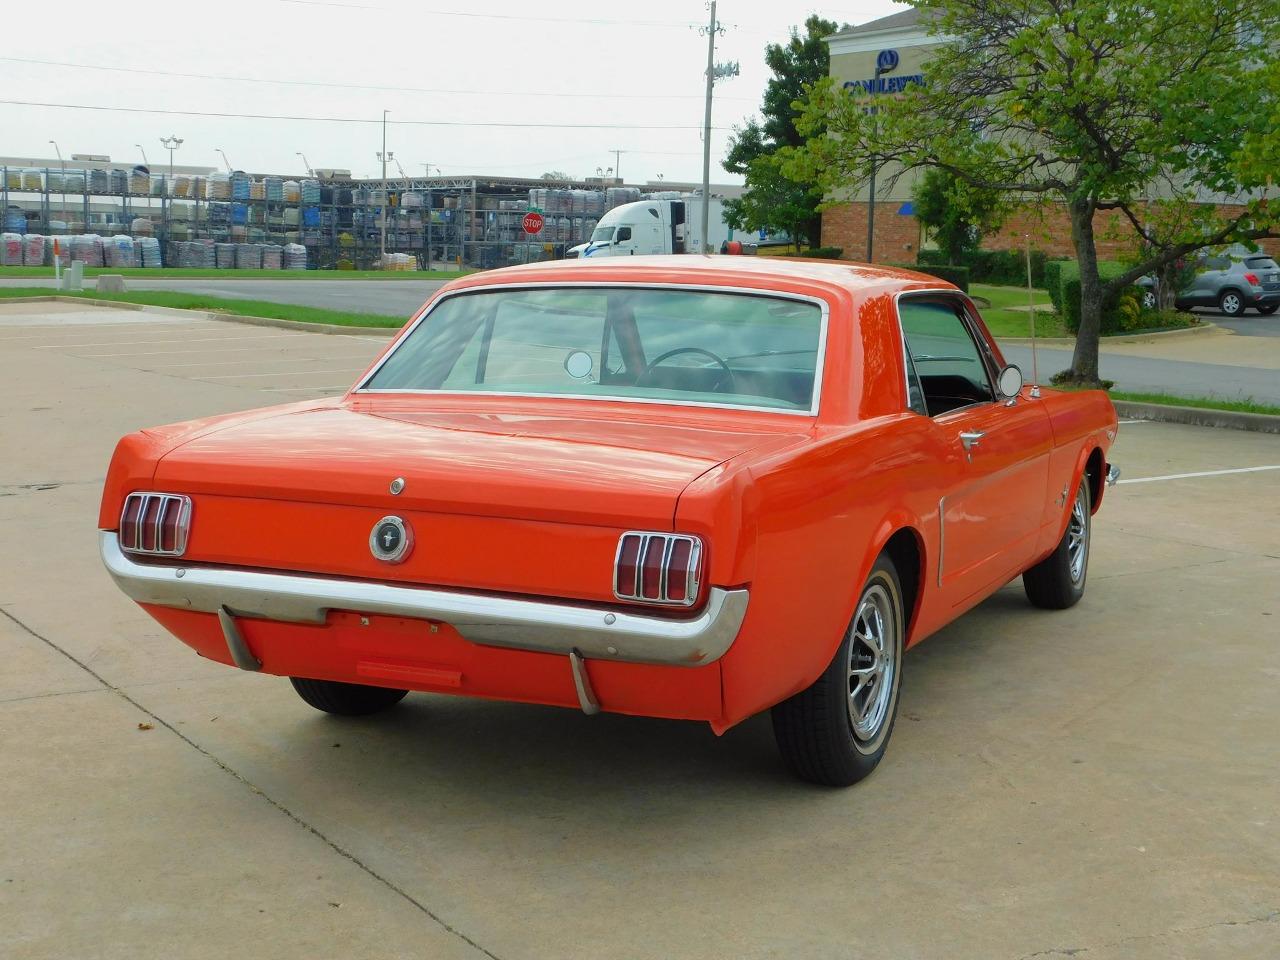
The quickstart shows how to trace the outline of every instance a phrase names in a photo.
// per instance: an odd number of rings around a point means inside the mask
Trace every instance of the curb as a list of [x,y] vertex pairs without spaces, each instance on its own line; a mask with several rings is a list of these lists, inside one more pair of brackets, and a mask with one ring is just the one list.
[[1122,418],[1145,420],[1241,430],[1264,433],[1280,434],[1280,416],[1190,407],[1114,400],[1114,407]]
[[392,337],[398,334],[404,326],[405,321],[394,327],[365,327],[315,323],[277,318],[260,317],[167,307],[129,302],[57,295],[17,298],[0,298],[0,305],[11,303],[62,302],[125,310],[146,312],[188,319],[200,319],[244,324],[331,335]]
[[[1199,336],[1213,332],[1222,333],[1232,333],[1211,322],[1204,322],[1193,327],[1147,333],[1140,333],[1100,337],[1100,349],[1112,344],[1124,344],[1157,342],[1163,339]],[[1074,346],[1077,338],[1047,338],[1041,337],[1034,340],[1034,344],[1053,347]],[[1026,337],[1015,338],[1009,337],[996,337],[998,343],[1022,346],[1031,346],[1033,342],[1032,338]]]

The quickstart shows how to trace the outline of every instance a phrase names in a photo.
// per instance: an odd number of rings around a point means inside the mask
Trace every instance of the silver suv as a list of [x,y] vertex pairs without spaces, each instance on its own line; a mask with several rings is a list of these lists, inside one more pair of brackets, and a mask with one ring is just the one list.
[[[1211,255],[1198,262],[1196,275],[1176,297],[1176,307],[1181,310],[1194,306],[1215,306],[1224,314],[1232,317],[1241,315],[1247,307],[1254,307],[1260,314],[1269,315],[1280,309],[1280,266],[1269,255],[1258,253],[1241,256]],[[1144,276],[1135,283],[1143,289],[1142,305],[1150,310],[1157,305],[1154,278]]]

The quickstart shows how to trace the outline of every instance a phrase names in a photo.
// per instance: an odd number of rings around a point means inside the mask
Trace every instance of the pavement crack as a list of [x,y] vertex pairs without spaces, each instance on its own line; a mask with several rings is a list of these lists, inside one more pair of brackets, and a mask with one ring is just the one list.
[[38,632],[5,608],[0,607],[0,614],[24,631],[73,663],[101,685],[147,716],[155,724],[167,730],[239,782],[291,821],[317,838],[337,854],[351,863],[371,878],[399,896],[440,927],[491,960],[502,960],[498,956],[453,926],[419,900],[304,819],[280,801],[272,797],[235,769],[180,731],[173,725],[143,705],[54,641]]
[[[1239,919],[1229,919],[1188,927],[1179,927],[1155,933],[1138,935],[1122,938],[1099,945],[1098,949],[1106,949],[1126,944],[1172,936],[1179,936],[1224,927],[1248,926],[1258,924],[1280,923],[1280,910],[1273,910],[1265,914]],[[1061,956],[1072,957],[1087,953],[1093,948],[1078,947],[1074,948],[1051,948],[1020,956],[1016,960],[1034,960],[1032,958]]]

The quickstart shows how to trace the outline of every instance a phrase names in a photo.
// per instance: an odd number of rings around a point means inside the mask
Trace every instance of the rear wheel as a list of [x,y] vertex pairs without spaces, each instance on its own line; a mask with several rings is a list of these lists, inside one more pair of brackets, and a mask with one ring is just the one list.
[[888,556],[879,557],[861,592],[855,614],[829,666],[810,687],[772,708],[772,719],[776,739],[783,758],[794,774],[811,782],[833,786],[848,786],[868,776],[881,760],[891,734],[898,705],[905,626],[901,589],[897,571]]
[[1243,299],[1237,291],[1231,290],[1227,290],[1222,293],[1219,299],[1219,308],[1222,313],[1228,316],[1233,317],[1240,315],[1244,309],[1244,304]]
[[1269,304],[1271,305],[1259,306],[1256,308],[1258,312],[1263,315],[1272,315],[1280,308],[1280,304]]
[[380,687],[295,677],[291,677],[290,681],[299,696],[310,706],[327,713],[345,716],[361,716],[380,712],[396,704],[406,696],[407,690]]
[[1032,605],[1047,609],[1065,609],[1077,603],[1084,594],[1091,536],[1091,501],[1087,474],[1081,478],[1064,535],[1054,552],[1022,575],[1024,590]]

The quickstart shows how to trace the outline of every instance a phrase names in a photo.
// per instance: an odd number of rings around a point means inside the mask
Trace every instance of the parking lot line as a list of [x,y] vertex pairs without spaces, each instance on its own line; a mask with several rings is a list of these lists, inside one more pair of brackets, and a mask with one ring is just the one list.
[[1259,466],[1187,473],[1149,477],[1125,479],[1118,480],[1118,484],[1130,484],[1207,477],[1267,471],[1280,470],[1280,465],[1264,465]]
[[347,357],[342,356],[332,357],[323,357],[309,356],[282,358],[266,358],[247,361],[242,359],[222,361],[185,361],[178,363],[171,363],[160,361],[151,363],[144,369],[164,372],[180,368],[225,365],[230,365],[251,363],[255,366],[266,364],[283,364],[314,363],[319,359],[340,360],[350,360],[355,363],[362,363],[367,364],[372,360],[371,356],[361,356]]
[[305,371],[292,372],[278,371],[263,373],[217,375],[194,378],[207,381],[212,380],[243,379],[252,378],[293,376],[311,374],[325,375],[332,374],[350,374],[354,376],[359,370],[355,368],[345,369]]
[[35,349],[45,350],[56,349],[76,349],[88,347],[112,347],[130,345],[149,345],[171,343],[219,342],[227,340],[258,340],[294,338],[302,335],[297,333],[253,336],[227,336],[203,338],[189,338],[178,336],[168,338],[151,340],[94,342],[82,343],[62,343],[37,345]]

